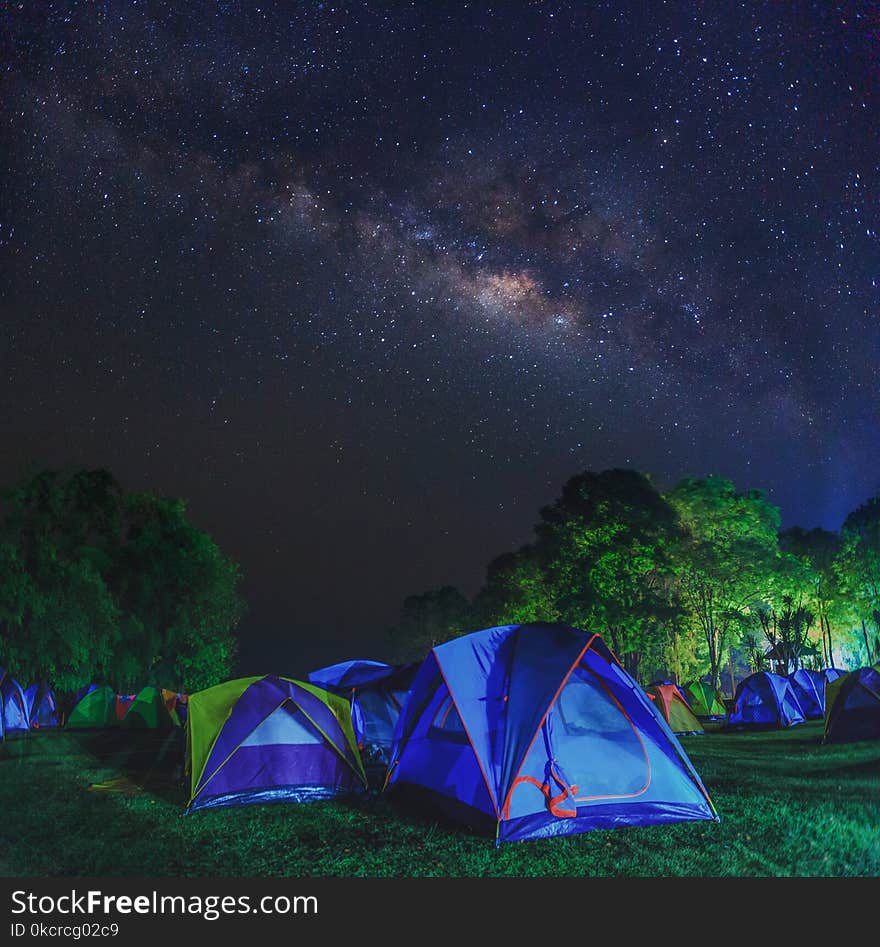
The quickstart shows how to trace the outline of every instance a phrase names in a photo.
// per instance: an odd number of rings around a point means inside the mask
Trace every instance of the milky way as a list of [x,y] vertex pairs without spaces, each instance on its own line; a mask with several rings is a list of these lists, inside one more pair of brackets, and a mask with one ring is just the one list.
[[378,655],[403,595],[450,582],[473,592],[489,558],[526,540],[537,510],[577,470],[635,465],[666,487],[682,476],[714,472],[769,493],[788,523],[836,527],[849,510],[879,489],[877,144],[878,15],[873,4],[719,4],[288,5],[127,3],[6,5],[2,12],[2,210],[4,423],[0,455],[8,483],[36,465],[106,465],[129,486],[187,496],[195,519],[243,563],[251,603],[241,661],[248,671],[281,659],[294,672],[315,660]]

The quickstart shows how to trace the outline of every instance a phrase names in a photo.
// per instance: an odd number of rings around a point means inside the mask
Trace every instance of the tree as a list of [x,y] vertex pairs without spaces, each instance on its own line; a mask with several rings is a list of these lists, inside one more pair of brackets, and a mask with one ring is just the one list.
[[188,522],[183,501],[126,493],[108,472],[81,470],[66,474],[45,470],[7,492],[0,527],[0,632],[9,661],[23,678],[47,677],[61,689],[70,689],[94,679],[106,680],[121,691],[152,681],[191,691],[216,682],[230,673],[235,644],[233,633],[243,611],[238,565],[223,555],[211,538]]
[[450,585],[407,597],[404,601],[399,623],[391,632],[392,644],[396,659],[402,661],[420,660],[436,645],[452,639],[470,630],[470,603],[459,590]]
[[835,614],[839,614],[841,602],[841,591],[834,566],[841,549],[840,537],[836,534],[820,528],[805,530],[799,527],[794,527],[782,532],[779,537],[781,550],[797,558],[806,571],[810,585],[811,606],[819,623],[824,662],[826,666],[834,667],[832,624]]
[[183,500],[159,498],[144,493],[127,496],[124,508],[124,537],[119,549],[113,587],[122,610],[138,628],[139,665],[150,669],[151,676],[181,682],[186,689],[201,689],[229,674],[235,650],[233,631],[244,611],[238,592],[240,574],[238,565],[223,554],[209,535],[189,524]]
[[875,635],[880,634],[880,497],[874,497],[848,515],[842,526],[840,551],[835,561],[835,569],[840,585],[850,599],[858,613],[868,664],[872,663],[879,655],[875,655],[866,623],[869,619],[875,626]]
[[87,682],[92,675],[105,677],[112,672],[113,654],[118,651],[118,610],[99,566],[108,564],[103,551],[112,532],[108,512],[116,501],[110,497],[114,482],[104,471],[80,471],[66,478],[46,470],[30,478],[5,495],[4,514],[0,528],[6,554],[2,557],[0,585],[0,636],[11,667],[24,679],[48,678],[62,690]]
[[808,644],[808,631],[815,617],[811,611],[802,604],[797,602],[790,596],[784,596],[781,608],[765,607],[759,609],[757,614],[765,638],[770,647],[774,662],[778,663],[781,673],[787,674],[798,669],[802,652]]
[[474,600],[474,616],[477,624],[482,627],[506,624],[557,621],[563,618],[557,608],[555,591],[546,564],[542,559],[542,550],[534,545],[528,545],[513,553],[506,553],[496,558],[488,565],[486,583]]
[[679,592],[692,619],[699,627],[707,647],[712,686],[719,686],[721,665],[735,633],[746,627],[748,604],[765,590],[778,553],[779,511],[756,490],[738,494],[730,481],[712,476],[704,479],[684,479],[666,497],[678,515],[686,533],[677,549],[675,570]]
[[559,499],[541,511],[534,544],[495,560],[489,567],[486,584],[476,599],[477,614],[494,624],[530,621],[560,621],[602,633],[629,671],[637,676],[644,657],[657,651],[657,642],[668,643],[665,629],[676,613],[667,580],[668,550],[677,537],[676,515],[646,476],[635,471],[611,470],[600,473],[586,472],[572,478],[564,486]]
[[705,644],[693,622],[688,620],[688,614],[677,594],[677,588],[673,585],[670,591],[670,598],[673,603],[674,613],[670,620],[663,622],[661,628],[661,645],[654,667],[654,677],[669,678],[680,684],[696,679],[704,672],[707,658]]
[[756,672],[764,670],[766,662],[764,650],[755,635],[751,633],[746,633],[742,639],[742,644],[745,648],[748,656],[749,667],[751,671]]
[[29,649],[20,632],[24,619],[34,600],[35,590],[19,551],[13,543],[0,541],[0,628],[4,654],[3,659],[11,665],[18,667],[27,660]]

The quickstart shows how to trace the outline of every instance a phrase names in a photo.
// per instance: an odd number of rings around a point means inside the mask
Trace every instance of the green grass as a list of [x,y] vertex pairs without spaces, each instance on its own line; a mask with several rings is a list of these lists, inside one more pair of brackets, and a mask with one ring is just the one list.
[[[8,741],[0,750],[0,875],[183,876],[579,876],[776,875],[873,876],[880,874],[880,742],[833,746],[820,745],[821,724],[808,723],[789,731],[758,734],[709,734],[683,741],[721,816],[721,823],[695,822],[668,826],[599,831],[561,839],[511,844],[496,850],[492,841],[425,820],[401,816],[383,797],[348,803],[281,804],[182,814],[186,793],[172,778],[177,734],[163,742],[149,734],[46,732]],[[125,774],[147,790],[139,794],[95,792],[89,786]]]

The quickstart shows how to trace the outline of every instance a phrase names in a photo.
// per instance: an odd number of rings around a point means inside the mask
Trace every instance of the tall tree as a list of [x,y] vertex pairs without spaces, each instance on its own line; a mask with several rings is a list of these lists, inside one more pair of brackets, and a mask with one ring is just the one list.
[[[880,654],[876,654],[871,637],[880,637],[880,497],[873,497],[846,517],[841,530],[841,549],[835,561],[835,568],[840,584],[857,610],[868,663],[872,663]],[[870,634],[867,627],[868,621],[874,625],[874,636]]]
[[760,624],[774,661],[778,662],[780,673],[787,674],[796,670],[800,665],[802,653],[809,643],[808,633],[815,616],[804,604],[795,601],[791,596],[784,596],[780,609],[765,606],[759,609],[757,613]]
[[676,515],[646,476],[631,470],[611,470],[600,473],[585,472],[567,481],[558,500],[540,512],[535,542],[517,553],[498,558],[489,568],[486,585],[477,598],[478,611],[494,623],[558,620],[600,632],[619,655],[629,671],[638,676],[642,661],[660,637],[666,644],[666,627],[676,613],[667,581],[669,548],[677,539]]
[[450,585],[407,597],[404,601],[398,625],[391,630],[392,646],[395,658],[401,661],[421,660],[431,648],[471,630],[471,609],[467,598],[457,589]]
[[475,598],[473,611],[476,623],[482,627],[504,624],[557,621],[563,618],[558,609],[557,595],[541,548],[536,545],[528,545],[515,552],[503,554],[491,562],[487,569],[486,583]]
[[235,648],[234,631],[242,613],[239,567],[222,553],[210,537],[188,522],[184,502],[140,494],[126,494],[108,472],[81,470],[66,474],[46,470],[28,479],[6,494],[0,528],[0,635],[5,650],[23,678],[47,677],[62,689],[103,678],[119,689],[130,689],[150,680],[185,689],[196,689],[216,682],[229,673]]
[[725,660],[734,635],[746,626],[748,604],[764,590],[778,554],[779,511],[756,490],[738,494],[730,481],[712,476],[704,479],[684,479],[666,496],[687,532],[677,550],[676,569],[678,586],[689,613],[699,628],[706,643],[713,687],[719,685],[721,664]]
[[[765,668],[766,660],[764,649],[755,634],[751,633],[745,633],[742,639],[742,645],[745,649],[748,657],[749,669],[754,672],[762,671]],[[764,623],[761,621],[762,629]]]
[[837,534],[820,528],[805,530],[799,527],[794,527],[780,533],[780,547],[782,551],[795,556],[806,570],[810,585],[810,607],[814,612],[819,625],[823,656],[826,666],[834,667],[834,659],[832,624],[841,599],[841,592],[834,566],[841,549],[841,540]]
[[184,501],[177,499],[158,498],[145,493],[127,496],[124,505],[124,532],[118,553],[113,588],[122,611],[138,629],[139,662],[154,678],[178,681],[191,690],[205,687],[229,673],[235,649],[233,630],[242,616],[243,604],[239,596],[240,573],[238,565],[223,554],[211,537],[188,522]]

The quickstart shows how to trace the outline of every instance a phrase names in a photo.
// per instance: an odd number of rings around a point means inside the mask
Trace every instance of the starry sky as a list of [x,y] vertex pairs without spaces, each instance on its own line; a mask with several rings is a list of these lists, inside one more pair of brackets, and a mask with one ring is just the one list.
[[788,525],[838,527],[848,511],[880,490],[878,133],[880,10],[873,2],[815,2],[206,3],[24,2],[0,5],[0,374],[0,480],[9,485],[36,466],[106,466],[129,488],[185,496],[192,515],[243,567],[250,610],[242,628],[241,671],[303,673],[316,663],[383,655],[384,633],[406,595],[449,583],[476,592],[488,560],[527,541],[538,511],[576,471],[628,465],[649,472],[664,489],[683,476],[715,473],[768,493]]

